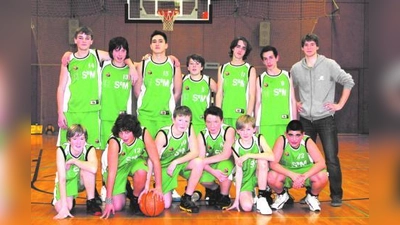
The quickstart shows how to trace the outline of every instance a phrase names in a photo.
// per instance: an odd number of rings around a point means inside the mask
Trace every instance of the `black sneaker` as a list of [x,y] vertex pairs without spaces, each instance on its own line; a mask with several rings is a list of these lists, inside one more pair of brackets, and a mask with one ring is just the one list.
[[97,202],[95,198],[91,199],[86,201],[87,210],[87,214],[90,214],[96,216],[101,216],[102,214],[102,210]]
[[97,204],[100,205],[102,205],[102,201],[101,197],[98,192],[96,188],[95,189],[95,198],[93,199],[95,199]]
[[131,196],[134,196],[128,199],[130,199],[130,203],[129,207],[131,210],[132,214],[140,214],[142,213],[140,209],[140,207],[138,203],[138,197],[137,197],[133,195]]
[[217,189],[213,190],[206,188],[205,200],[207,200],[209,206],[215,206],[218,199],[219,199],[220,195],[220,188],[218,185]]
[[331,206],[334,207],[340,207],[342,204],[342,199],[341,199],[337,197],[333,197],[331,201]]
[[192,201],[191,200],[191,196],[184,194],[181,198],[180,206],[179,206],[181,210],[191,213],[198,213],[199,211],[199,207]]
[[231,204],[231,200],[228,195],[221,195],[217,202],[216,203],[215,208],[219,209],[220,210],[224,210],[228,208]]

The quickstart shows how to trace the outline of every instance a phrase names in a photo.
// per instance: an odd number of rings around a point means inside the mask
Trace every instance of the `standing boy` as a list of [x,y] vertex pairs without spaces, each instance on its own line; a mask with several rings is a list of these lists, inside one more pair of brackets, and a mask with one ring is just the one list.
[[318,195],[328,182],[328,177],[325,168],[325,161],[314,141],[304,134],[304,130],[300,121],[296,120],[292,120],[287,126],[286,133],[278,138],[274,146],[273,151],[276,160],[270,163],[270,170],[268,178],[268,184],[277,194],[275,201],[270,207],[274,209],[281,209],[289,198],[287,190],[292,187],[296,189],[307,187],[307,195],[304,201],[308,204],[311,211],[321,211]]
[[[292,66],[291,71],[295,88],[298,90],[300,99],[297,103],[297,109],[300,115],[300,120],[304,126],[305,134],[309,135],[315,143],[318,134],[320,136],[325,156],[326,165],[329,175],[331,205],[337,207],[342,205],[343,190],[342,187],[342,174],[338,155],[339,151],[338,144],[338,133],[334,116],[335,112],[341,110],[347,101],[354,83],[352,76],[344,71],[335,61],[317,53],[319,46],[319,39],[317,35],[313,34],[306,34],[301,41],[301,46],[305,56],[304,58]],[[335,103],[335,89],[336,83],[343,85],[343,90],[339,101]]]
[[115,37],[110,40],[108,52],[112,60],[108,61],[105,61],[102,67],[101,76],[102,82],[100,118],[101,122],[100,130],[101,138],[101,149],[105,149],[106,146],[111,134],[111,130],[115,121],[119,114],[132,114],[132,95],[131,91],[132,89],[133,79],[129,74],[129,67],[125,64],[125,60],[129,57],[129,46],[127,40],[123,37]]
[[204,112],[207,108],[211,106],[211,102],[212,92],[217,92],[217,85],[215,81],[210,77],[202,73],[204,67],[205,61],[203,57],[196,54],[192,54],[187,57],[187,62],[186,62],[189,73],[183,77],[182,93],[181,100],[181,105],[187,106],[191,109],[192,113],[192,124],[196,133],[197,134],[206,127],[204,117],[203,119]]
[[292,81],[288,72],[284,70],[279,69],[277,64],[279,60],[278,50],[272,46],[267,46],[262,48],[260,55],[262,61],[266,69],[257,79],[256,86],[256,93],[255,116],[257,120],[257,126],[259,126],[259,133],[264,136],[269,146],[273,146],[278,136],[284,133],[287,124],[293,119],[297,118],[296,105],[296,101],[293,88]]
[[181,198],[180,209],[192,213],[199,213],[199,207],[193,202],[191,200],[192,195],[201,177],[204,165],[201,158],[199,158],[199,151],[196,136],[193,128],[190,124],[192,114],[189,108],[185,106],[179,106],[174,110],[173,117],[173,124],[162,128],[158,131],[155,141],[160,157],[162,173],[162,189],[164,196],[165,208],[170,208],[172,201],[172,192],[178,185],[178,177],[179,175],[188,180],[187,186],[184,194]]
[[266,198],[270,197],[271,193],[267,188],[267,183],[269,167],[268,161],[274,161],[274,156],[264,137],[260,133],[257,137],[255,134],[256,130],[254,117],[247,115],[242,115],[237,119],[236,126],[237,133],[239,134],[239,139],[236,140],[234,146],[234,153],[236,168],[235,182],[236,186],[236,197],[234,203],[228,210],[236,208],[239,212],[241,207],[241,209],[246,212],[252,211],[253,203],[253,195],[254,188],[258,185],[258,197],[256,209],[262,214],[267,215],[273,214]]
[[139,77],[134,86],[134,92],[137,99],[137,114],[139,120],[149,131],[153,138],[161,127],[167,126],[171,123],[172,113],[175,108],[176,102],[180,99],[182,84],[182,78],[180,65],[174,64],[173,58],[166,56],[166,51],[168,47],[167,35],[163,32],[155,30],[151,35],[150,40],[150,47],[152,51],[152,56],[142,61],[138,68]]
[[231,61],[221,66],[218,71],[218,87],[216,97],[216,106],[220,107],[223,111],[225,116],[224,120],[226,124],[234,127],[236,120],[239,116],[244,114],[253,115],[255,100],[255,94],[256,72],[255,68],[245,61],[250,53],[252,48],[248,40],[243,37],[237,37],[231,42],[229,56],[231,57]]
[[214,205],[218,209],[225,209],[229,207],[231,203],[231,199],[229,197],[229,191],[231,186],[232,180],[234,164],[232,156],[232,147],[235,140],[235,129],[223,123],[223,112],[219,107],[211,106],[204,111],[204,118],[206,126],[206,129],[202,130],[198,136],[198,140],[200,153],[200,157],[203,158],[204,166],[204,172],[199,182],[206,188],[206,200],[208,197],[208,205]]

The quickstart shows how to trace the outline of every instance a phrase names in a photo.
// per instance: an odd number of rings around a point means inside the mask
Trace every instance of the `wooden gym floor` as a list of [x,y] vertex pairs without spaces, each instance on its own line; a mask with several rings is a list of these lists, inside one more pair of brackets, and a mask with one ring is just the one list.
[[[81,193],[77,200],[77,206],[72,214],[76,217],[57,221],[52,219],[56,212],[51,204],[56,169],[55,156],[56,135],[31,135],[31,224],[60,224],[64,225],[71,224],[116,224],[133,223],[143,225],[152,224],[163,225],[188,224],[195,225],[200,224],[237,225],[258,224],[256,225],[276,224],[368,224],[370,212],[369,173],[369,135],[340,135],[340,157],[342,166],[344,195],[342,207],[330,207],[329,185],[322,191],[319,198],[322,210],[318,213],[310,212],[308,206],[297,203],[304,195],[305,190],[290,190],[295,199],[295,203],[291,205],[286,204],[282,210],[275,211],[269,216],[261,215],[255,212],[217,211],[206,205],[204,201],[196,202],[201,206],[199,214],[191,214],[179,210],[179,203],[174,203],[170,209],[166,210],[159,216],[154,218],[130,215],[128,211],[117,212],[115,216],[106,220],[86,214],[85,193]],[[101,174],[99,168],[97,176],[97,190],[101,189]],[[186,183],[182,179],[177,190],[181,195]],[[231,197],[235,197],[234,192],[234,187],[232,184]],[[198,190],[204,194],[204,188],[199,186]],[[99,157],[101,153],[97,152]]]

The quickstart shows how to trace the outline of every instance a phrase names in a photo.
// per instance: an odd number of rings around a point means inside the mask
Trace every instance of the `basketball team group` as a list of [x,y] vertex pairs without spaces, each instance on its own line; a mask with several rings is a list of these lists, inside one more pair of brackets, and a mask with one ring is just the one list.
[[[174,201],[179,177],[187,181],[183,193],[178,193],[180,197],[179,209],[191,213],[199,213],[200,208],[193,195],[198,185],[205,187],[205,204],[218,210],[254,211],[264,215],[271,215],[273,210],[282,209],[285,204],[294,203],[288,189],[305,189],[305,195],[299,202],[308,205],[311,211],[321,211],[318,195],[328,183],[332,207],[341,207],[343,198],[342,175],[338,153],[338,134],[334,114],[344,107],[355,84],[351,75],[343,70],[335,61],[319,54],[319,37],[314,34],[306,34],[299,43],[305,56],[293,65],[290,72],[278,68],[279,54],[274,46],[263,47],[259,55],[265,69],[257,73],[255,68],[246,61],[252,49],[251,45],[245,37],[236,37],[229,46],[230,61],[218,67],[218,81],[203,73],[205,59],[197,54],[188,55],[186,61],[187,73],[182,75],[180,62],[176,57],[166,54],[168,43],[167,35],[161,31],[154,31],[150,37],[150,54],[144,56],[140,62],[133,62],[129,57],[129,48],[127,40],[121,36],[110,39],[108,52],[91,48],[94,33],[89,27],[79,27],[75,34],[76,52],[67,52],[63,55],[57,94],[57,107],[59,132],[56,157],[57,171],[52,204],[57,212],[55,219],[73,217],[71,211],[75,205],[75,199],[81,191],[86,191],[86,212],[105,219],[125,209],[136,215],[144,214],[140,199],[146,196],[163,205],[162,210],[168,210]],[[96,175],[100,165],[102,176],[102,195],[96,189]],[[335,83],[341,84],[344,90],[335,102]],[[235,198],[231,198],[229,193],[233,182],[235,190]],[[321,141],[323,150],[316,145],[317,135]],[[101,160],[97,156],[96,150],[101,150]]]

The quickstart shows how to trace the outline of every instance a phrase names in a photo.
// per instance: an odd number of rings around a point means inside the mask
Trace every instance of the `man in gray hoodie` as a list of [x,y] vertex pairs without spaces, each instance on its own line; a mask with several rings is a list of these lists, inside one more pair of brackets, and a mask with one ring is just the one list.
[[[290,72],[292,76],[295,89],[298,91],[300,99],[297,103],[297,109],[300,115],[300,120],[304,126],[305,132],[308,135],[316,142],[317,134],[320,137],[325,155],[325,159],[329,175],[331,206],[338,207],[342,205],[343,190],[342,189],[342,176],[338,154],[338,134],[333,113],[342,109],[349,98],[351,90],[355,83],[351,75],[345,72],[335,61],[317,53],[319,46],[319,39],[317,35],[313,34],[307,34],[302,39],[301,44],[305,57],[293,65]],[[342,95],[337,103],[335,103],[335,87],[336,83],[343,85]]]

